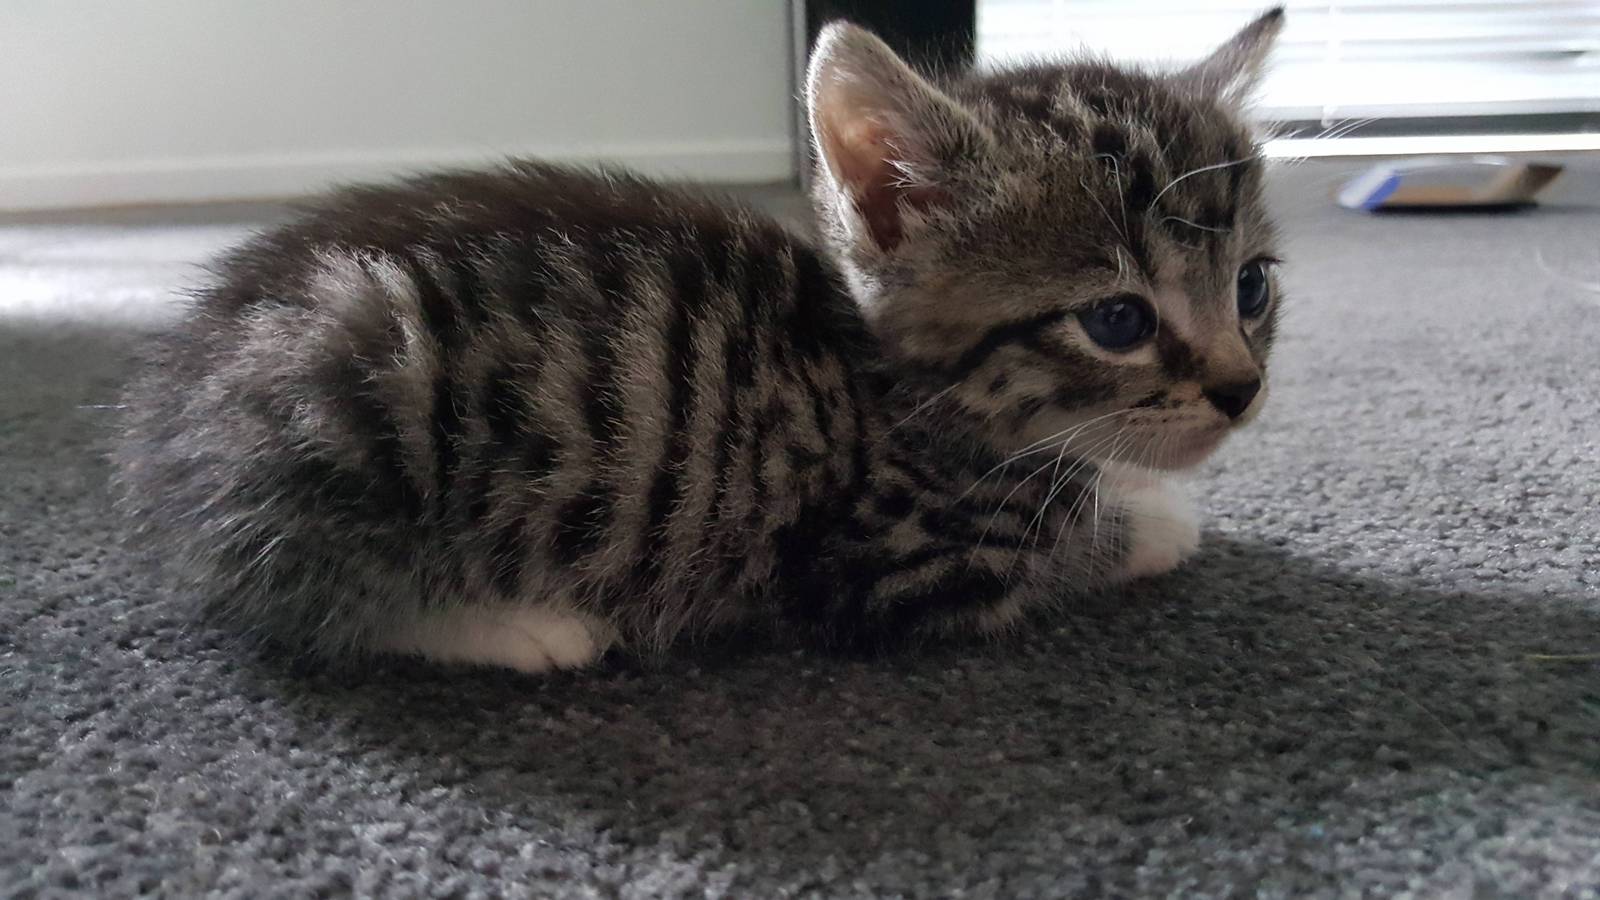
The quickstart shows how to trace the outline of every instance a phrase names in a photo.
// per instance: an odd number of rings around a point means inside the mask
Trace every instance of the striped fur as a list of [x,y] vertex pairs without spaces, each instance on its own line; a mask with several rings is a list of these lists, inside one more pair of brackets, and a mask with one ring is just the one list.
[[[1141,525],[1184,516],[1151,473],[1115,462],[1187,463],[1160,439],[1189,435],[1203,386],[1218,364],[1264,366],[1272,320],[1244,327],[1217,312],[1217,274],[1268,241],[1253,150],[1230,108],[1169,81],[1080,64],[955,81],[937,96],[978,125],[936,201],[887,209],[903,248],[866,247],[849,187],[827,177],[817,203],[827,241],[822,250],[751,210],[614,173],[588,173],[530,162],[341,192],[233,253],[129,393],[129,421],[116,458],[120,496],[138,531],[219,620],[259,637],[324,657],[384,649],[534,669],[582,663],[615,642],[646,651],[735,622],[778,622],[835,645],[877,645],[921,635],[994,630],[1063,593],[1174,564],[1193,540],[1163,525],[1141,544]],[[1138,360],[1110,360],[1084,347],[1073,305],[1129,282],[1151,292],[1172,328]],[[835,26],[816,67],[858,45],[883,54],[864,31]],[[1182,178],[1184,172],[1235,153],[1248,163]],[[1180,147],[1158,147],[1173,121],[1197,133]],[[1140,422],[1144,451],[1135,455],[1119,416]],[[1223,432],[1206,417],[1200,456]]]

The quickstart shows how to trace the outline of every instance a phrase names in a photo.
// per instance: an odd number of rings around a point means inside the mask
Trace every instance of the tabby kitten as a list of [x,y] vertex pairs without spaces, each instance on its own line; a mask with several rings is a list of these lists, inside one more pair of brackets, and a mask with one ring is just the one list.
[[116,464],[124,508],[215,617],[261,639],[323,657],[390,651],[533,671],[582,665],[616,644],[642,651],[734,622],[776,622],[835,645],[876,645],[912,636],[995,631],[1072,591],[1168,571],[1197,549],[1196,515],[1162,472],[1195,465],[1258,410],[1276,315],[1273,232],[1262,203],[1262,160],[1239,109],[1282,22],[1274,9],[1192,68],[1160,75],[1087,59],[962,75],[934,85],[869,33],[842,23],[825,30],[810,65],[806,92],[819,162],[815,198],[822,248],[752,211],[612,172],[590,173],[534,162],[342,191],[234,252],[133,388]]

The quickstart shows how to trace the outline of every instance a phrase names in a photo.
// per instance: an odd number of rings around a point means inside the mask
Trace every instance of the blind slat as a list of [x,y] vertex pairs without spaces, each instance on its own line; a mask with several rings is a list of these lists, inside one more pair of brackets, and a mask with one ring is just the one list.
[[[1413,0],[1397,3],[1380,0],[1341,0],[1319,3],[1290,1],[1288,20],[1258,100],[1263,115],[1280,118],[1459,115],[1600,111],[1600,0]],[[1236,0],[979,0],[978,53],[981,64],[1049,56],[1086,47],[1111,57],[1161,65],[1198,58],[1259,12],[1262,5]]]

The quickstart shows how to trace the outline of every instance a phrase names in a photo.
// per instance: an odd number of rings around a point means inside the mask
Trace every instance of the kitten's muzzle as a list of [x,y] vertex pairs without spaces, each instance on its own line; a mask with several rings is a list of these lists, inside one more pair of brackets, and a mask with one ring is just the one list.
[[1236,420],[1246,412],[1262,387],[1260,378],[1205,388],[1202,392],[1206,399],[1230,420]]

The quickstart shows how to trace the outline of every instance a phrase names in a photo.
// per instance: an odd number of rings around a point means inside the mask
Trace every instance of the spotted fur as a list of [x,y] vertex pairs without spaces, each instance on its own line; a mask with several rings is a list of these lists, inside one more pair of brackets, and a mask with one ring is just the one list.
[[[1272,13],[1193,69],[1159,75],[1087,60],[960,76],[937,86],[910,70],[869,33],[841,24],[825,31],[807,82],[820,159],[817,195],[821,247],[739,205],[609,172],[589,173],[533,162],[342,191],[231,254],[130,393],[128,426],[116,458],[123,508],[213,617],[279,644],[327,657],[384,649],[534,669],[583,663],[615,643],[646,650],[735,622],[776,622],[832,644],[881,644],[915,636],[1003,629],[1023,611],[1085,588],[1170,567],[1194,548],[1194,521],[1158,473],[1203,458],[1230,426],[1203,397],[1211,385],[1263,373],[1277,310],[1245,323],[1233,311],[1233,280],[1241,261],[1273,255],[1258,152],[1236,105],[1280,19]],[[1077,322],[1085,305],[1125,292],[1149,299],[1161,318],[1156,338],[1126,355],[1096,349]]]

